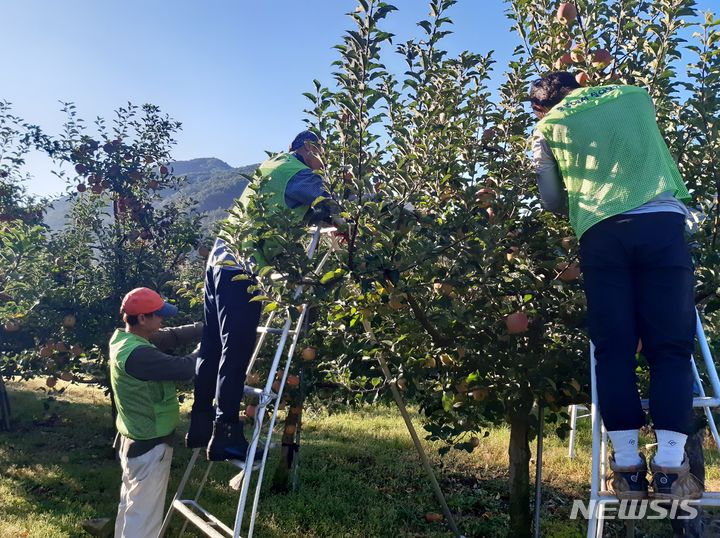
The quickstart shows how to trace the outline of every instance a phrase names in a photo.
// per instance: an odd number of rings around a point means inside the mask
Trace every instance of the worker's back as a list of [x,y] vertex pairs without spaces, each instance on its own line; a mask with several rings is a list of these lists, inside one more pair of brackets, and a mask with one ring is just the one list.
[[653,105],[646,90],[631,86],[603,86],[573,90],[538,123],[538,128],[546,140],[555,158],[567,189],[570,221],[578,236],[601,220],[639,207],[664,192],[669,192],[679,199],[688,199],[689,195],[674,161],[657,127]]

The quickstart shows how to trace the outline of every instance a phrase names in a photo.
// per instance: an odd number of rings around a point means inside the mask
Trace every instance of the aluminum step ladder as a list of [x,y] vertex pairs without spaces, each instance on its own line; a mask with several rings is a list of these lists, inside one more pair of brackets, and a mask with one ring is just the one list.
[[[590,410],[587,405],[578,404],[568,406],[570,432],[569,436],[568,457],[572,460],[576,454],[575,450],[577,421],[579,419],[591,417]],[[720,435],[712,413],[712,405],[702,406],[713,438],[718,449],[720,449]],[[695,381],[694,392],[701,399],[707,397],[698,371],[694,356],[690,360]],[[698,339],[704,339],[704,333],[698,332]],[[643,401],[644,408],[647,409],[647,401]],[[699,331],[703,328],[699,325]]]
[[[604,522],[603,504],[619,504],[619,500],[607,487],[607,462],[608,436],[599,413],[595,369],[595,348],[591,341],[590,347],[591,369],[591,395],[592,403],[590,409],[592,428],[592,457],[590,503],[587,538],[602,538]],[[716,444],[718,442],[717,428],[712,416],[712,409],[720,407],[720,381],[699,315],[696,311],[696,335],[712,390],[712,396],[708,396],[704,391],[694,359],[691,359],[699,395],[693,398],[693,408],[704,408]],[[720,492],[710,492],[706,491],[700,499],[688,501],[692,505],[705,507],[720,506]],[[648,409],[649,401],[645,398],[642,403],[644,409]]]
[[[229,460],[225,462],[238,467],[240,471],[230,482],[231,487],[240,492],[234,523],[232,527],[225,524],[199,504],[199,499],[214,462],[209,462],[193,499],[183,499],[183,493],[200,454],[204,449],[193,449],[193,453],[164,519],[158,538],[165,536],[175,511],[185,519],[179,535],[183,534],[189,522],[207,536],[214,538],[240,538],[253,472],[258,472],[250,516],[247,538],[253,537],[262,484],[274,427],[279,407],[275,404],[268,426],[263,430],[265,410],[270,403],[281,401],[295,351],[307,311],[307,305],[303,303],[293,328],[290,310],[286,307],[282,327],[272,326],[277,310],[271,312],[264,324],[257,329],[259,337],[248,365],[247,373],[251,372],[268,334],[280,335],[264,389],[245,386],[244,393],[259,398],[255,416],[252,436],[245,461],[255,462],[251,467],[239,460]],[[309,260],[314,258],[322,237],[331,234],[337,228],[320,226],[309,229],[312,236],[307,252]],[[334,237],[331,246],[314,269],[318,274],[338,245]],[[278,371],[282,366],[282,376],[277,392],[273,392],[272,387]],[[300,285],[295,288],[293,299],[298,301],[304,287]],[[261,460],[256,461],[256,453],[261,440],[263,444]],[[286,359],[281,366],[281,360],[287,347]],[[293,472],[297,473],[297,462]]]

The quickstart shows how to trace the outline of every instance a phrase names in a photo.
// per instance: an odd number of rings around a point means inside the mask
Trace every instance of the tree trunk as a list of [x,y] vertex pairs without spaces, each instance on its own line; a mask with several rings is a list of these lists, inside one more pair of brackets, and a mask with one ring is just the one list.
[[278,493],[288,492],[291,488],[293,467],[299,448],[299,438],[304,398],[301,394],[293,394],[289,399],[287,406],[287,414],[282,439],[281,453],[280,460],[272,479],[272,491]]
[[511,428],[509,450],[509,472],[510,476],[509,493],[510,528],[507,536],[514,538],[531,538],[530,487],[529,464],[531,458],[529,443],[529,415],[521,413],[512,417],[510,424]]
[[9,399],[3,379],[0,374],[0,430],[10,430],[10,406]]

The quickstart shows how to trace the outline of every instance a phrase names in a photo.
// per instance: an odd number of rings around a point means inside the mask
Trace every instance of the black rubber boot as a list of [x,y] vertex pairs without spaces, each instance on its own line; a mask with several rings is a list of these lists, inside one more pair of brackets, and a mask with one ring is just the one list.
[[[249,445],[245,438],[243,430],[244,426],[243,422],[232,423],[232,424],[215,421],[213,424],[212,436],[207,448],[207,458],[211,461],[219,461],[233,459],[245,461]],[[259,446],[256,455],[256,460],[260,450]]]
[[213,426],[214,410],[206,411],[191,410],[190,417],[190,422],[188,432],[185,437],[185,446],[188,448],[203,448],[207,446],[211,438],[213,430]]

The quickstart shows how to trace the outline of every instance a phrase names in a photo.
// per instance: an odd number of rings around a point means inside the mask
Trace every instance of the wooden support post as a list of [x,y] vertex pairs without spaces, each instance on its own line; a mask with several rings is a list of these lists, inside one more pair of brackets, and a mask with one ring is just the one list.
[[[412,439],[423,466],[428,476],[431,486],[452,531],[455,536],[460,538],[461,536],[456,523],[433,471],[432,467],[423,448],[400,393],[396,384],[392,379],[392,375],[386,362],[382,354],[377,357],[384,375],[389,384],[391,392]],[[366,332],[372,341],[377,342],[368,320],[363,320],[363,324]]]

